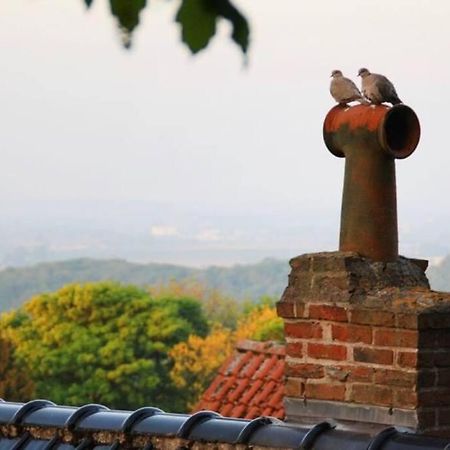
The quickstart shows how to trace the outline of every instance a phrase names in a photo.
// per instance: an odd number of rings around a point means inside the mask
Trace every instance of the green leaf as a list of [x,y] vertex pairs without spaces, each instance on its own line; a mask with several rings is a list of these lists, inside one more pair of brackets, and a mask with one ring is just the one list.
[[93,3],[93,0],[84,0],[85,4],[88,10],[92,5]]
[[147,0],[110,0],[111,13],[117,18],[121,32],[122,30],[122,37],[123,45],[128,49],[131,45],[131,41],[132,33],[139,23],[139,15],[142,9],[146,7]]
[[214,35],[216,31],[217,12],[211,6],[211,0],[183,0],[180,8],[176,16],[176,22],[180,23],[182,30],[182,41],[187,44],[191,52],[195,54],[207,46],[210,40]]
[[247,52],[249,44],[249,39],[250,31],[248,23],[244,16],[243,16],[229,0],[211,0],[215,5],[215,7],[218,14],[231,22],[233,30],[231,36],[235,43],[240,46],[244,54]]

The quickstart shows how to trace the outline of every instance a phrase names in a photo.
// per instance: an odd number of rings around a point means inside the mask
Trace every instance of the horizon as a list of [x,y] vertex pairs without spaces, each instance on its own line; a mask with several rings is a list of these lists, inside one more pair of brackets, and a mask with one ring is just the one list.
[[[176,3],[154,2],[142,13],[131,51],[123,51],[115,24],[104,2],[96,2],[87,13],[78,0],[60,5],[53,0],[31,3],[19,0],[1,4],[0,27],[2,85],[3,161],[0,182],[0,230],[5,238],[0,245],[0,263],[36,261],[33,248],[41,248],[43,259],[69,255],[100,256],[195,265],[250,263],[261,257],[290,257],[309,251],[330,251],[337,248],[344,163],[327,152],[320,131],[326,113],[334,103],[328,92],[330,71],[337,67],[357,82],[356,71],[362,66],[387,75],[394,83],[400,96],[418,113],[423,132],[418,150],[407,160],[397,162],[397,181],[400,252],[406,256],[440,258],[450,253],[449,204],[450,179],[446,175],[450,155],[444,150],[450,62],[445,58],[450,36],[445,24],[450,5],[443,0],[434,2],[432,9],[420,0],[391,2],[369,0],[362,9],[356,0],[335,4],[323,0],[307,5],[287,0],[282,8],[266,0],[256,3],[245,0],[235,2],[250,21],[252,36],[248,67],[242,66],[242,55],[228,37],[229,27],[222,23],[208,48],[193,58],[179,39],[179,28],[173,21]],[[341,25],[346,11],[352,11],[352,25],[346,28]]]

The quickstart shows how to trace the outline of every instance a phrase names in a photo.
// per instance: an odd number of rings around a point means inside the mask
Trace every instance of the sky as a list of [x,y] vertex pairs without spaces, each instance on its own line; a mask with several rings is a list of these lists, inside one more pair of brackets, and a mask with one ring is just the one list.
[[[18,241],[28,239],[22,230],[38,230],[48,243],[55,234],[52,226],[73,230],[72,237],[89,229],[149,234],[156,239],[189,236],[190,242],[207,242],[223,249],[253,248],[259,257],[336,249],[344,163],[327,152],[321,135],[324,117],[334,103],[328,91],[331,70],[339,69],[358,83],[357,70],[364,66],[393,80],[400,98],[418,113],[423,133],[418,149],[409,159],[396,162],[401,250],[409,256],[437,257],[450,252],[450,184],[447,139],[450,67],[450,3],[446,0],[354,0],[301,2],[297,0],[237,0],[234,4],[246,15],[252,27],[248,66],[244,65],[240,50],[229,40],[229,25],[220,22],[218,33],[206,50],[193,57],[180,41],[180,31],[174,19],[179,0],[149,2],[134,36],[131,52],[121,48],[118,30],[105,1],[97,0],[88,12],[80,0],[3,0],[0,4],[0,152],[0,199],[3,211],[0,226]],[[196,264],[247,262],[236,253],[223,260],[214,255],[197,262],[185,257],[181,262]],[[152,259],[177,262],[177,254]]]

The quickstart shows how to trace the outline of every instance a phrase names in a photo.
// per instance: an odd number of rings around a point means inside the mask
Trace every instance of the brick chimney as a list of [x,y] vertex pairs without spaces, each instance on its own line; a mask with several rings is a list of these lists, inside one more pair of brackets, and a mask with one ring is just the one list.
[[[375,167],[362,161],[348,169],[347,163],[341,223],[341,243],[339,252],[307,254],[292,259],[288,285],[277,305],[278,315],[284,319],[286,342],[286,367],[285,408],[288,421],[307,422],[325,418],[362,423],[404,426],[423,434],[450,436],[450,294],[431,291],[425,273],[427,262],[398,256],[395,190],[395,171],[391,170],[388,189],[380,184],[380,174],[357,173],[364,168]],[[395,124],[386,119],[395,108],[360,106],[350,108],[336,107],[331,110],[325,121],[324,135],[328,147],[331,141],[340,148],[332,147],[338,157],[355,153],[354,145],[362,151],[369,145],[364,157],[370,158],[372,152],[378,159],[375,170],[379,170],[385,162],[392,168],[394,157],[406,157],[418,143],[417,129],[409,108],[401,105],[409,110],[405,117],[395,117]],[[380,210],[380,196],[389,196],[389,211]],[[364,197],[350,184],[363,182]],[[395,147],[391,154],[386,150],[386,142]],[[329,128],[331,114],[334,129]],[[377,151],[383,152],[381,159]]]

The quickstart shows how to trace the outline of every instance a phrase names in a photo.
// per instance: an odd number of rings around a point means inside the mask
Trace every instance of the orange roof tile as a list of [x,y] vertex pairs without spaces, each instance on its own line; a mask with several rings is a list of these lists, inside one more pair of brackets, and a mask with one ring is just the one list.
[[264,415],[283,419],[285,414],[283,405],[284,381],[284,367],[285,349],[284,345],[273,342],[259,342],[246,340],[238,343],[233,354],[221,367],[216,377],[200,399],[193,412],[206,409],[211,409],[225,416],[252,419]]

